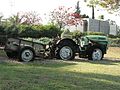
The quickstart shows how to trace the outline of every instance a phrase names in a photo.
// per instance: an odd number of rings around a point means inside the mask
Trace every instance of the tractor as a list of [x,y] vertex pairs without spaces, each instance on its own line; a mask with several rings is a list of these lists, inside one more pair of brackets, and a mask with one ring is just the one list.
[[51,41],[47,45],[33,41],[30,41],[19,38],[8,38],[8,39],[5,46],[4,51],[5,49],[6,55],[10,58],[16,58],[21,61],[28,62],[33,60],[37,57],[44,58],[55,58],[65,60],[74,60],[75,56],[78,55],[79,55],[80,58],[88,58],[90,60],[102,60],[107,51],[108,47],[108,38],[106,36],[98,35],[88,35],[79,37],[73,39],[73,38],[66,37],[62,38],[56,38]]

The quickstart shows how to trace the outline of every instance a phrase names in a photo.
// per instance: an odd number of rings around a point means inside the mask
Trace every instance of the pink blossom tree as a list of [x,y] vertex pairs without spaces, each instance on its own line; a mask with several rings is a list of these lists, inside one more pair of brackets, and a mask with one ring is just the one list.
[[75,25],[81,22],[81,18],[80,13],[75,12],[72,8],[73,7],[67,8],[65,6],[61,6],[59,7],[58,8],[53,10],[50,14],[50,21],[53,23],[58,25],[60,29],[63,28],[65,27],[63,26],[70,25]]

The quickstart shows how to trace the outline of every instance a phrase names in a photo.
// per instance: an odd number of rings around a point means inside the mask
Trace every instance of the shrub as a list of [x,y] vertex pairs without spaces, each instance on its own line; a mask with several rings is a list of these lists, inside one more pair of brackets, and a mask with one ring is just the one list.
[[91,35],[106,35],[104,33],[100,32],[88,32],[84,34]]
[[51,37],[56,37],[56,36],[61,34],[61,31],[58,29],[60,28],[58,28],[54,25],[39,25],[41,26],[37,25],[31,26],[26,26],[22,25],[20,28],[20,32],[21,31],[19,35],[21,36],[19,37],[28,37],[35,38],[46,37],[53,38]]
[[76,30],[73,32],[72,33],[73,38],[79,37],[83,35],[83,33],[78,30]]
[[101,32],[83,32],[83,33],[79,31],[81,30],[76,30],[73,32],[72,33],[73,38],[74,38],[87,35],[106,35]]
[[108,37],[111,38],[117,38],[117,35],[115,35],[109,34]]
[[1,25],[0,28],[0,34],[5,35],[7,34],[7,36],[12,37],[19,37],[17,36],[22,37],[27,37],[25,38],[29,37],[34,38],[47,37],[51,37],[49,38],[56,37],[58,35],[60,35],[62,33],[60,29],[55,25],[51,24],[45,25],[35,25],[29,26],[31,25],[25,25],[21,24],[14,26],[16,25],[6,24],[5,25]]
[[109,39],[110,43],[109,45],[113,47],[120,47],[120,38],[111,38]]
[[0,35],[5,35],[6,33],[4,29],[5,29],[5,27],[1,25],[0,26]]
[[72,38],[72,33],[68,30],[70,29],[64,29],[61,35],[61,38]]
[[51,39],[47,37],[44,37],[39,39],[40,43],[44,44],[48,44],[51,40]]
[[2,35],[0,35],[0,45],[3,45],[1,46],[5,45],[6,41],[7,41],[7,37]]
[[33,41],[38,43],[47,44],[51,41],[51,38],[45,37],[43,37],[38,39],[34,38],[22,38],[29,41]]
[[62,31],[56,26],[52,24],[48,25],[45,25],[43,28],[42,33],[42,37],[46,37],[53,38],[59,36],[57,35],[61,35]]

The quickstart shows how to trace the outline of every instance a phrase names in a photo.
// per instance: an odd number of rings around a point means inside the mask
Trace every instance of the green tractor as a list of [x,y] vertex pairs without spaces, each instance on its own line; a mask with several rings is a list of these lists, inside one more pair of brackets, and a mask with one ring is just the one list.
[[90,60],[102,60],[102,59],[106,53],[106,52],[108,48],[108,40],[106,36],[94,35],[89,35],[87,36],[78,37],[74,39],[73,39],[69,36],[70,37],[58,38],[57,38],[53,40],[46,45],[39,42],[34,41],[30,41],[18,38],[8,38],[8,39],[5,46],[4,51],[5,49],[6,55],[10,58],[17,58],[21,61],[28,62],[34,60],[35,57],[46,58],[56,58],[64,60],[72,60],[76,57],[75,56],[79,54],[79,57],[82,58],[88,58]]
[[79,54],[79,57],[82,58],[88,58],[90,60],[102,60],[104,56],[104,53],[105,55],[108,48],[108,40],[106,36],[96,35],[88,35],[86,36],[79,37],[75,39],[71,39],[66,37],[60,40],[56,43],[56,47],[55,54],[57,55],[54,55],[58,58],[65,60],[71,60],[75,58],[75,56]]

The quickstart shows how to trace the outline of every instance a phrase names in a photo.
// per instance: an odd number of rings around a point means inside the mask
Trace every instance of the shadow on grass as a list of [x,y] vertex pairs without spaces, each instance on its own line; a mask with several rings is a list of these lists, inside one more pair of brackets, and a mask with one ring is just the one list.
[[[38,60],[38,65],[41,64],[42,66],[53,67],[60,67],[72,65],[77,65],[78,62],[87,63],[95,64],[108,65],[116,65],[120,64],[120,59],[107,58],[103,58],[103,60],[95,61],[90,60],[82,58],[78,58],[76,59],[67,61],[61,60],[53,60],[53,59],[41,61],[39,62]],[[36,61],[35,63],[31,63],[31,64],[35,64],[36,66]],[[47,64],[52,63],[49,65]]]
[[30,66],[39,66],[46,67],[55,68],[64,67],[68,66],[77,65],[77,64],[78,63],[69,61],[57,60],[42,60],[38,61],[34,61],[27,64]]
[[115,65],[120,64],[120,59],[116,59],[108,58],[104,58],[103,60],[95,61],[90,60],[82,58],[83,59],[79,58],[81,59],[76,59],[73,61],[78,62],[85,62],[86,64],[86,62],[94,64],[98,64],[109,65]]
[[66,81],[71,82],[75,85],[77,86],[75,87],[79,87],[80,85],[81,89],[86,90],[120,90],[120,76],[116,76],[103,74],[89,73],[80,73],[72,72],[70,76],[69,75],[67,76],[66,74],[66,78],[68,79],[65,79]]
[[120,60],[116,60],[108,59],[104,59],[100,61],[92,61],[89,63],[97,64],[110,65],[115,65],[120,64]]
[[[83,62],[87,63],[85,62],[95,64],[111,65],[115,65],[120,64],[120,59],[106,58],[102,59],[104,60],[96,61],[89,60],[82,58],[78,58],[72,61],[57,60],[49,59],[51,60],[45,60],[47,59],[43,60],[36,60],[32,62],[26,62],[28,63],[20,62],[24,64],[30,63],[29,64],[29,65],[33,65],[40,66],[41,65],[47,67],[53,67],[57,68],[71,65],[76,65],[77,62],[80,62],[85,63]],[[0,59],[4,59],[8,59],[4,51],[2,50],[0,50],[0,56],[1,58]],[[10,61],[14,61],[16,60],[12,60]],[[3,61],[5,60],[1,60]]]
[[77,65],[77,63],[75,62],[66,61],[60,60],[38,60],[40,61],[37,60],[29,62],[20,62],[13,60],[2,60],[1,62],[0,60],[0,64],[10,66],[18,66],[16,65],[21,66],[19,65],[27,66],[38,67],[42,67],[55,68],[65,67],[68,66]]
[[45,60],[35,61],[26,63],[20,62],[19,64],[16,60],[15,62],[10,61],[12,62],[5,61],[7,62],[1,62],[0,69],[0,89],[3,90],[36,90],[37,87],[38,89],[39,90],[41,89],[46,90],[64,90],[62,89],[71,90],[120,90],[120,76],[111,75],[105,74],[99,74],[99,72],[96,73],[78,72],[64,70],[58,69],[61,67],[72,66],[77,64],[77,62],[97,64],[110,65],[115,65],[119,63],[120,65],[120,61],[118,61],[110,59],[105,59],[101,61],[92,61],[81,59],[76,59],[73,61],[54,60]]
[[105,65],[116,65],[120,64],[120,60],[115,60],[105,59],[98,61],[87,60],[81,59],[76,59],[72,61],[57,60],[50,59],[48,60],[36,60],[29,62],[20,62],[16,60],[2,60],[1,59],[0,64],[5,64],[9,65],[20,64],[32,66],[38,67],[39,66],[45,67],[56,68],[69,66],[76,65],[79,63],[77,62],[81,63],[79,62],[84,63],[98,64]]

